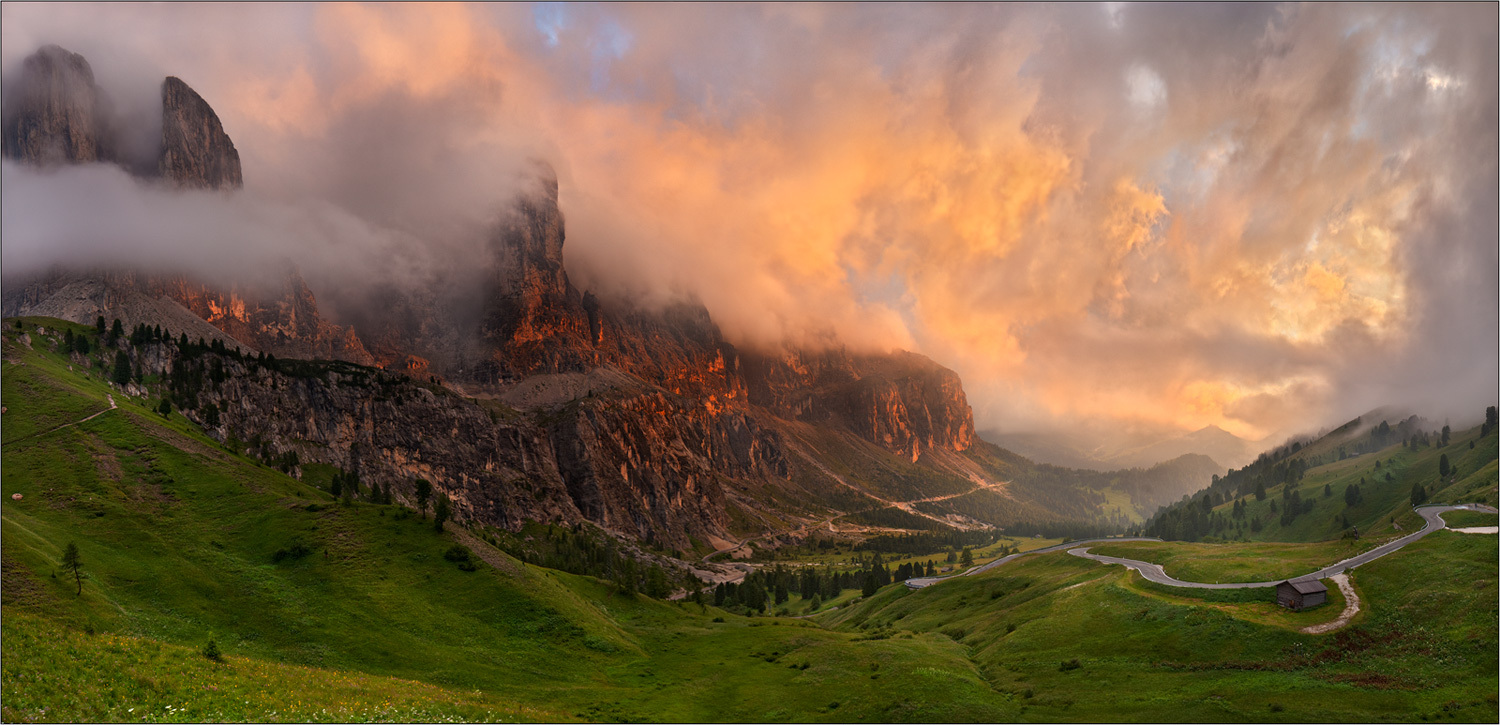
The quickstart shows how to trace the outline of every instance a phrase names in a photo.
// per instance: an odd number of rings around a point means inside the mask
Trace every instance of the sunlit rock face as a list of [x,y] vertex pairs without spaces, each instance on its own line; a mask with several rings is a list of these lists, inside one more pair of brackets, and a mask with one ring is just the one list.
[[157,170],[160,176],[184,187],[218,189],[241,188],[243,184],[239,155],[232,141],[223,129],[220,120],[207,102],[185,83],[176,77],[167,77],[162,85],[162,146]]
[[[792,442],[785,438],[789,421],[840,430],[914,461],[933,449],[963,451],[973,444],[973,417],[956,374],[917,354],[858,355],[839,348],[766,352],[740,349],[726,340],[705,306],[688,301],[653,310],[583,292],[571,282],[563,255],[566,233],[556,174],[540,162],[477,247],[471,266],[446,278],[370,285],[356,312],[340,326],[323,317],[313,292],[292,267],[280,289],[217,285],[165,270],[58,273],[5,291],[8,315],[55,309],[82,323],[100,314],[150,322],[171,312],[196,318],[195,335],[238,342],[242,348],[286,358],[336,360],[383,367],[387,372],[339,367],[312,377],[287,376],[241,360],[222,359],[227,376],[180,405],[193,418],[212,405],[222,420],[211,433],[222,440],[259,441],[267,455],[297,451],[301,459],[343,466],[408,498],[415,478],[425,478],[454,501],[455,517],[514,529],[526,520],[592,521],[618,533],[676,547],[729,537],[729,508],[765,508],[750,492],[786,484],[792,476]],[[179,188],[227,190],[243,185],[238,153],[209,104],[175,76],[162,84],[163,123],[157,175]],[[81,71],[53,95],[87,98],[93,81],[80,57]],[[74,122],[65,113],[48,127],[52,146],[73,150],[85,144],[63,143]],[[95,151],[87,159],[70,150],[65,161],[109,160]],[[73,62],[71,53],[49,62]]]
[[106,118],[103,95],[96,84],[91,66],[84,57],[55,45],[47,45],[25,59],[18,74],[7,80],[4,96],[3,149],[5,157],[41,166],[70,163],[84,163],[110,160],[110,151],[104,143]]
[[916,353],[900,352],[887,355],[852,355],[842,349],[814,353],[790,351],[777,356],[747,355],[746,374],[750,401],[783,418],[844,428],[888,450],[917,460],[925,450],[936,448],[954,451],[968,450],[974,439],[973,416],[957,374]]
[[227,334],[256,349],[285,358],[338,360],[368,365],[375,362],[351,327],[334,325],[321,315],[315,297],[298,272],[294,269],[287,272],[279,295],[231,289],[227,292],[183,277],[158,277],[144,280],[144,286],[154,295],[170,298]]

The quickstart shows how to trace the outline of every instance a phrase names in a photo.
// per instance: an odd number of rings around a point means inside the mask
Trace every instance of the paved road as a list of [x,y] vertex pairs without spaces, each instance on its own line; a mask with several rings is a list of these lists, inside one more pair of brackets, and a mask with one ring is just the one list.
[[909,579],[904,582],[909,588],[920,589],[959,576],[970,576],[977,575],[1021,557],[1031,555],[1051,552],[1079,546],[1083,544],[1142,541],[1161,542],[1159,538],[1145,537],[1129,537],[1127,538],[1113,538],[1091,539],[1068,542],[1039,549],[1012,554],[952,576],[940,577],[924,577]]
[[[1282,580],[1259,582],[1215,584],[1183,581],[1167,575],[1161,565],[1136,560],[1090,554],[1085,544],[1110,543],[1129,541],[1160,541],[1152,538],[1122,538],[1118,539],[1101,539],[1073,542],[1008,556],[966,572],[962,575],[974,575],[1024,555],[1068,549],[1070,554],[1104,563],[1122,565],[1139,572],[1148,580],[1170,586],[1206,589],[1235,589],[1273,587]],[[1415,509],[1426,521],[1423,529],[1371,550],[1295,579],[1302,580],[1324,579],[1344,572],[1389,554],[1437,530],[1446,528],[1446,523],[1439,517],[1443,513],[1458,510],[1468,510],[1495,513],[1496,509],[1480,504],[1428,505]],[[952,577],[911,579],[906,582],[909,587],[922,588]]]

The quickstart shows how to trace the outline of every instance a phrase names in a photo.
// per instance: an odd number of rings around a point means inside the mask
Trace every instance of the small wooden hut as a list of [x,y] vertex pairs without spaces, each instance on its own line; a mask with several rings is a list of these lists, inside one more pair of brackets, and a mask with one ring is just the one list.
[[1311,579],[1283,581],[1277,585],[1277,603],[1290,609],[1299,610],[1327,603],[1327,587],[1318,580]]

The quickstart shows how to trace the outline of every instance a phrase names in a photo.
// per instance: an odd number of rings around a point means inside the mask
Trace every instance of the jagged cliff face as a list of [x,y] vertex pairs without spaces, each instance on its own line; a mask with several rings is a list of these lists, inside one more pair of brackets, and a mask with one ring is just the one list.
[[558,184],[549,170],[530,191],[518,195],[508,216],[497,226],[489,248],[494,263],[481,335],[492,347],[487,361],[472,373],[479,380],[492,375],[495,382],[514,379],[536,372],[582,371],[599,363],[591,341],[591,330],[582,295],[570,283],[562,262],[564,223],[558,204]]
[[185,188],[236,189],[243,185],[239,155],[213,109],[200,95],[177,77],[166,77],[161,88],[162,130],[156,162],[143,165],[129,153],[121,153],[123,135],[134,133],[114,118],[108,97],[96,83],[92,68],[83,56],[49,44],[24,60],[18,74],[6,79],[3,118],[0,122],[0,143],[5,157],[40,166],[96,162],[117,163],[138,176],[163,179]]
[[975,435],[971,411],[957,374],[920,355],[903,351],[888,355],[851,355],[842,349],[811,353],[791,351],[778,356],[746,355],[745,371],[750,401],[785,419],[842,427],[886,449],[917,460],[925,450],[940,449],[963,452],[973,445]]
[[270,457],[296,452],[300,461],[324,463],[359,472],[364,484],[387,486],[398,500],[414,505],[414,480],[424,477],[453,501],[455,519],[516,529],[531,519],[567,523],[588,519],[618,533],[686,549],[691,541],[726,537],[724,481],[787,475],[776,433],[764,430],[743,414],[714,414],[682,404],[664,393],[604,394],[544,417],[500,415],[446,389],[377,370],[352,365],[287,363],[286,372],[244,359],[210,353],[183,356],[173,342],[135,346],[122,339],[116,344],[144,373],[172,381],[193,379],[192,393],[176,397],[183,414],[202,424],[210,405],[218,411],[218,425],[204,425],[209,434],[224,442],[237,441],[243,452]]
[[[687,302],[652,311],[582,293],[570,282],[564,262],[565,227],[555,175],[545,169],[496,224],[477,265],[421,286],[372,288],[368,315],[342,327],[322,318],[311,290],[293,271],[279,294],[251,294],[162,273],[57,276],[5,290],[6,314],[61,310],[66,319],[91,323],[96,315],[119,316],[128,327],[145,314],[110,312],[151,308],[189,314],[213,332],[279,358],[338,360],[384,366],[388,373],[350,366],[298,377],[226,358],[227,379],[177,403],[196,419],[209,404],[225,412],[213,433],[222,440],[259,440],[272,451],[352,469],[409,499],[413,480],[425,477],[453,499],[458,518],[514,528],[526,520],[591,520],[617,532],[679,546],[728,537],[728,501],[755,507],[744,492],[791,478],[783,420],[839,429],[916,462],[932,450],[964,451],[974,443],[972,416],[957,376],[918,354],[855,355],[843,350],[765,352],[742,350],[726,341],[704,306]],[[242,184],[238,154],[209,105],[180,80],[168,77],[162,88],[164,116],[158,175],[184,187],[233,190]],[[71,140],[73,117],[61,112],[20,148],[85,148]],[[149,370],[172,367],[172,356],[156,350],[132,351]],[[403,372],[422,382],[439,375],[449,387],[400,379]],[[67,80],[58,88],[92,88],[89,80]],[[90,295],[87,306],[76,301],[82,289]]]
[[296,270],[288,272],[280,296],[265,296],[231,288],[225,292],[182,275],[148,274],[125,271],[58,271],[33,280],[7,282],[3,305],[5,315],[43,315],[91,325],[102,314],[107,321],[119,317],[128,328],[142,322],[189,334],[190,339],[221,340],[228,344],[285,358],[340,360],[368,365],[375,362],[351,328],[331,324],[319,314],[316,300]]
[[[573,287],[566,273],[562,253],[566,233],[554,178],[544,173],[535,188],[518,197],[513,212],[498,225],[489,248],[492,260],[485,312],[478,332],[452,331],[448,339],[482,339],[481,350],[453,355],[435,343],[432,326],[406,325],[421,332],[403,341],[400,333],[381,335],[389,360],[415,354],[441,374],[465,383],[502,388],[532,375],[577,372],[607,365],[716,412],[756,406],[780,418],[841,427],[914,461],[929,448],[964,451],[974,442],[972,415],[957,375],[917,354],[853,355],[844,350],[786,352],[776,356],[739,350],[727,341],[702,305],[679,304],[654,312],[602,301]],[[427,315],[462,318],[429,308]],[[424,315],[407,307],[406,311],[419,319]]]
[[219,189],[241,188],[243,184],[239,155],[232,141],[224,131],[219,119],[207,102],[185,83],[176,77],[167,77],[161,86],[163,114],[161,152],[157,169],[160,176],[184,187]]
[[320,315],[316,300],[298,272],[287,272],[281,296],[264,300],[235,290],[224,292],[181,276],[149,278],[143,284],[151,293],[174,300],[220,330],[256,349],[285,358],[340,360],[369,366],[375,362],[352,329],[332,324]]
[[37,165],[109,161],[110,153],[104,142],[106,137],[104,99],[87,60],[56,45],[47,45],[24,60],[19,74],[8,81],[4,96],[3,141],[4,156]]

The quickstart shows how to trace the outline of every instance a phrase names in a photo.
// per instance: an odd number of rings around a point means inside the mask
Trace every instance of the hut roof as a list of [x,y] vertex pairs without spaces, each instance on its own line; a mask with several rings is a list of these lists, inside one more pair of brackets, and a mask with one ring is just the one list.
[[1282,582],[1288,584],[1294,588],[1297,592],[1304,595],[1314,593],[1327,591],[1327,587],[1317,580],[1308,580],[1290,581]]

